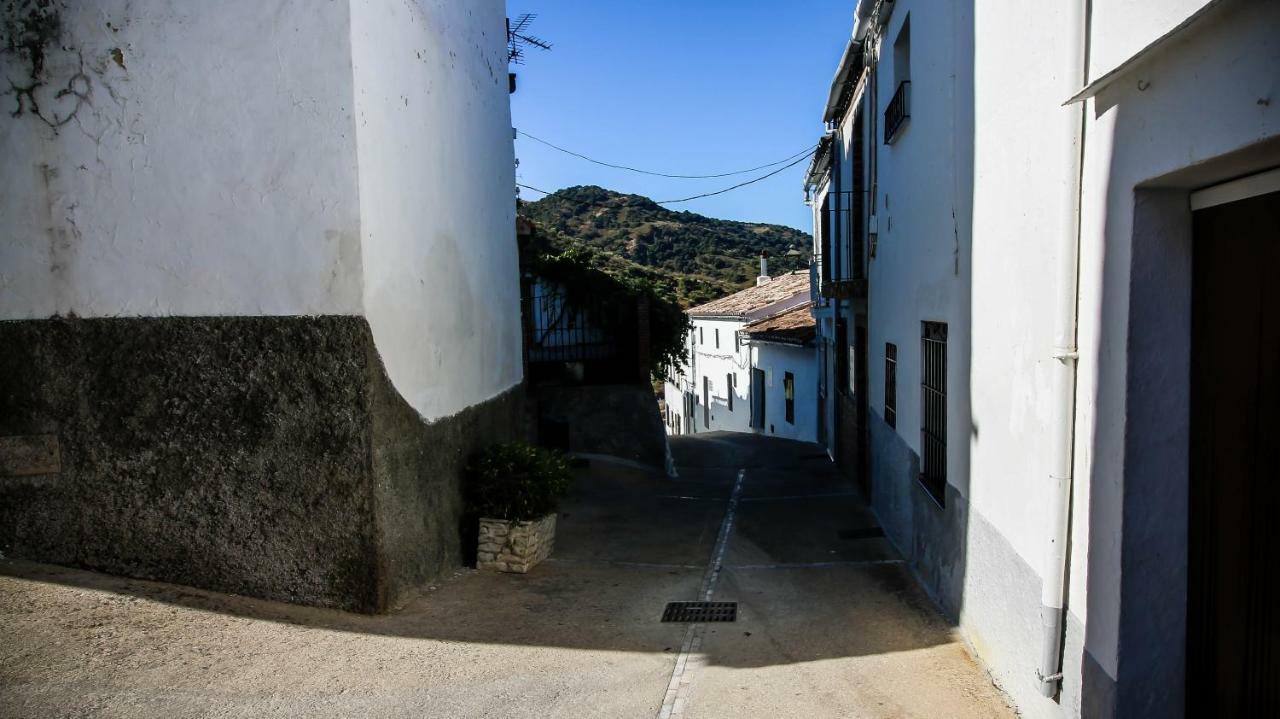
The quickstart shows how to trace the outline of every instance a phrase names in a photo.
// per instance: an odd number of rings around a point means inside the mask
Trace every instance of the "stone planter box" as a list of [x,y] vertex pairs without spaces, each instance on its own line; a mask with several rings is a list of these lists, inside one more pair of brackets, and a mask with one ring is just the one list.
[[477,569],[519,573],[526,573],[534,566],[549,556],[553,549],[557,515],[553,513],[537,520],[518,522],[488,518],[480,518]]

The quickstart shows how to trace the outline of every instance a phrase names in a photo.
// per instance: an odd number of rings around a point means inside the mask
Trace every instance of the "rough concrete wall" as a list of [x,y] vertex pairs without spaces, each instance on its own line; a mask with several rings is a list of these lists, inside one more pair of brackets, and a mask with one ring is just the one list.
[[519,438],[524,424],[520,389],[428,424],[398,395],[387,379],[365,320],[353,317],[278,317],[274,318],[147,318],[0,322],[0,438],[50,437],[58,446],[51,473],[47,455],[20,457],[14,448],[39,444],[27,438],[0,443],[0,551],[10,555],[278,600],[364,611],[384,611],[396,606],[421,585],[461,562],[462,474],[468,455],[482,444]]
[[543,387],[537,391],[537,410],[540,417],[567,422],[569,429],[569,449],[574,452],[604,454],[640,462],[661,468],[666,467],[666,436],[653,391],[648,385],[601,385],[583,386]]
[[378,534],[380,583],[378,593],[378,610],[385,611],[403,604],[421,586],[464,563],[463,548],[474,545],[477,537],[462,535],[473,528],[461,522],[464,512],[462,485],[466,463],[473,452],[489,444],[525,439],[524,394],[523,385],[448,417],[428,423],[396,392],[371,347],[372,463]]
[[341,317],[281,318],[151,318],[0,322],[0,436],[57,436],[62,467],[56,475],[0,478],[0,544],[5,554],[285,601],[364,610],[374,609],[375,566],[369,469],[369,404],[366,392],[368,329],[362,319]]

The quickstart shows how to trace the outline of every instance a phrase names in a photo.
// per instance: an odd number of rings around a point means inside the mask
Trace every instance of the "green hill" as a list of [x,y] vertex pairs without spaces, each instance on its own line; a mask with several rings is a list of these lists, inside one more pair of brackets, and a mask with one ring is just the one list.
[[808,266],[812,238],[806,233],[784,226],[715,219],[686,211],[672,211],[643,196],[618,193],[595,186],[577,186],[560,190],[534,202],[522,202],[521,213],[551,232],[558,243],[583,243],[603,256],[613,272],[642,277],[656,284],[663,293],[686,307],[720,297],[751,285],[758,272],[759,251],[768,250],[772,275]]

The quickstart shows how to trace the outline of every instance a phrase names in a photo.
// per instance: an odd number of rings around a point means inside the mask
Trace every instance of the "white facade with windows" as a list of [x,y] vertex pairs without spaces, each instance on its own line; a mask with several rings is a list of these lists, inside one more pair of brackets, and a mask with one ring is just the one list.
[[[1193,269],[1210,240],[1198,190],[1243,177],[1255,203],[1280,202],[1280,183],[1265,179],[1280,165],[1279,5],[1249,0],[1033,4],[863,0],[827,105],[828,131],[806,182],[813,213],[825,426],[847,406],[865,402],[863,435],[826,434],[834,458],[862,445],[847,465],[867,489],[887,534],[1025,716],[1191,716],[1199,695],[1228,696],[1206,683],[1205,653],[1187,649],[1203,629],[1196,614],[1198,568],[1212,547],[1196,533],[1226,530],[1197,525],[1196,477],[1214,477],[1215,459],[1195,464],[1195,355]],[[1275,676],[1276,664],[1250,666],[1237,686]],[[1280,233],[1260,214],[1239,231]],[[1268,636],[1269,620],[1253,619],[1240,636]],[[1275,551],[1262,534],[1241,546]],[[1276,657],[1274,638],[1249,650]],[[1240,588],[1270,602],[1264,583]]]
[[[672,372],[673,379],[664,384],[665,422],[670,435],[711,431],[753,432],[813,441],[811,414],[794,414],[787,420],[783,380],[788,372],[795,378],[813,378],[815,358],[811,348],[770,349],[749,340],[745,331],[751,323],[803,307],[809,300],[808,272],[797,272],[774,278],[763,277],[757,286],[689,310],[691,324],[686,361]],[[760,379],[761,360],[767,362],[767,373]],[[762,397],[766,414],[758,412]],[[801,392],[808,396],[807,385]]]

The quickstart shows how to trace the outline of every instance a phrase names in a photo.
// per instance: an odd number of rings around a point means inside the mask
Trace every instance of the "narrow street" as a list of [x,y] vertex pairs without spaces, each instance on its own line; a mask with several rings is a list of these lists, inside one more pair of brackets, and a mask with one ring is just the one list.
[[[577,475],[575,494],[562,510],[555,556],[526,577],[461,571],[394,615],[366,616],[276,603],[13,560],[0,561],[0,716],[214,717],[263,716],[600,717],[953,717],[1012,716],[999,693],[916,586],[862,503],[814,445],[716,432],[672,439],[679,480],[600,460]],[[738,602],[737,622],[694,625],[659,622],[666,602],[701,599],[709,584],[711,600]]]

